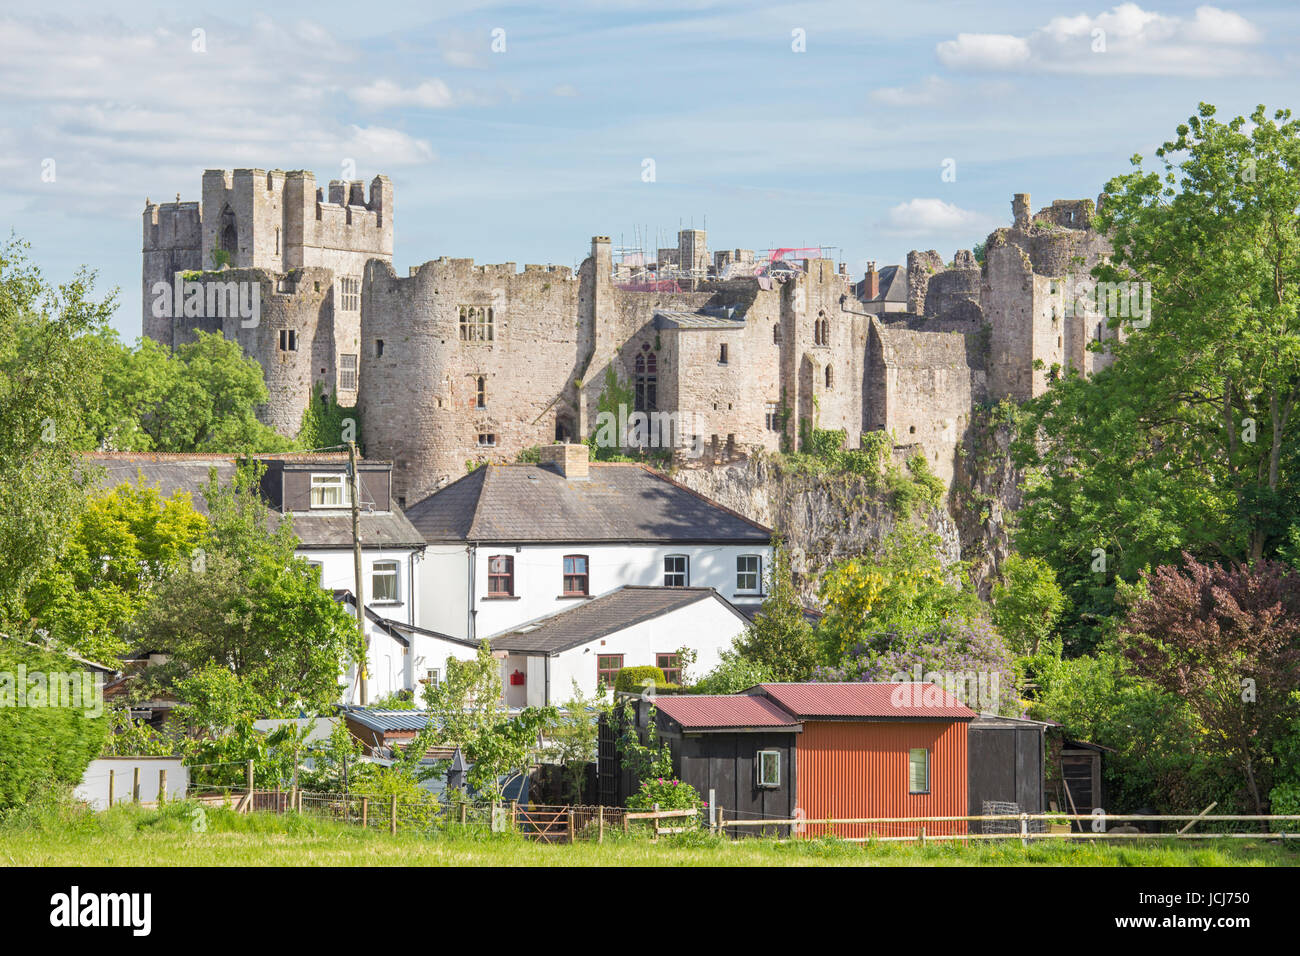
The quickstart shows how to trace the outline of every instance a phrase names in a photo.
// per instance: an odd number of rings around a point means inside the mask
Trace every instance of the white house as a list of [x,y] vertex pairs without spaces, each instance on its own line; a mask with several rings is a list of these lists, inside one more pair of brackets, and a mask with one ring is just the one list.
[[511,707],[558,705],[573,699],[575,684],[584,696],[594,695],[601,684],[611,687],[621,668],[633,666],[660,666],[670,683],[680,681],[678,650],[687,646],[696,652],[695,671],[703,674],[720,663],[720,655],[745,628],[749,620],[711,587],[624,586],[573,607],[491,638],[492,651],[502,656],[506,706]]
[[407,509],[407,516],[428,544],[418,569],[419,623],[437,632],[478,641],[560,613],[624,586],[709,588],[744,612],[751,613],[761,602],[772,551],[770,530],[637,463],[589,463],[585,444],[544,445],[541,464],[486,464]]

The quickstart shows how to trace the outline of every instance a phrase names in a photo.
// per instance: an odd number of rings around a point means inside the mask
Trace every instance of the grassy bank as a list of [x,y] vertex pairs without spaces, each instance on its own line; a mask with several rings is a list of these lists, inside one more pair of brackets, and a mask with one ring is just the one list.
[[603,865],[746,866],[958,866],[973,865],[1172,866],[1297,865],[1300,855],[1295,849],[1255,841],[1223,840],[1213,845],[1167,841],[1117,844],[1051,842],[1021,847],[1017,841],[967,846],[951,845],[852,844],[831,840],[801,840],[783,844],[765,840],[720,840],[703,833],[666,838],[653,845],[645,835],[610,834],[604,844],[540,845],[516,836],[455,827],[431,834],[404,833],[395,836],[308,815],[236,814],[228,810],[177,804],[158,810],[121,806],[100,814],[65,807],[36,816],[11,819],[0,827],[0,865],[17,866],[387,866],[599,866]]

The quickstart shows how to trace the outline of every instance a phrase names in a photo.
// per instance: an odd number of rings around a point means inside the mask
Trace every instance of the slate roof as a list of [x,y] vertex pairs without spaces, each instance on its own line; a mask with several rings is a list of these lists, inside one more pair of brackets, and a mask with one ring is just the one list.
[[487,464],[408,508],[405,515],[428,542],[536,543],[544,542],[629,543],[703,543],[768,544],[772,531],[636,463],[591,463],[588,479],[568,479],[547,465]]
[[666,587],[629,585],[585,601],[575,607],[500,634],[489,639],[493,650],[522,651],[555,654],[590,642],[704,600],[713,599],[721,601],[743,620],[743,616],[711,587]]
[[[876,297],[866,301],[903,303],[907,301],[907,289],[906,270],[898,265],[889,265],[881,267],[878,271],[878,293]],[[854,284],[855,294],[860,297],[865,293],[867,280],[863,279]]]
[[671,695],[655,697],[655,705],[659,712],[671,718],[685,730],[732,730],[761,727],[766,729],[799,731],[801,726],[797,719],[769,699],[759,696],[731,695]]
[[979,715],[963,705],[956,697],[936,685],[927,683],[808,683],[762,683],[746,692],[764,694],[795,716],[804,719],[835,719],[856,720],[879,719],[973,719]]
[[744,320],[718,314],[669,310],[657,310],[654,314],[654,325],[655,329],[698,329],[721,330],[743,330],[746,324]]
[[[95,481],[102,490],[124,483],[135,484],[138,478],[158,488],[165,498],[178,491],[189,493],[195,510],[206,515],[207,507],[202,492],[214,467],[221,484],[227,484],[234,475],[240,456],[166,453],[126,453],[92,452],[82,458],[104,471]],[[352,543],[350,510],[293,514],[293,528],[304,549],[350,548]],[[359,523],[363,548],[384,548],[424,547],[424,539],[400,511],[377,512],[361,510]],[[338,466],[347,461],[347,455],[338,453],[291,453],[254,456],[259,460]]]

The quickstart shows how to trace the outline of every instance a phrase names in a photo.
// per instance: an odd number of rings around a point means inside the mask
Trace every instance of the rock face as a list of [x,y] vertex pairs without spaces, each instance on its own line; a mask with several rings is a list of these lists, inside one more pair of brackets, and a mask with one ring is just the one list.
[[[755,455],[742,461],[720,467],[679,469],[673,476],[674,480],[778,532],[789,552],[796,585],[808,600],[814,596],[817,577],[826,567],[843,558],[872,553],[904,518],[895,513],[887,497],[872,488],[867,478],[852,474],[816,475],[785,472],[771,456]],[[958,525],[944,509],[934,508],[923,516],[923,524],[940,536],[942,561],[948,565],[963,559]]]

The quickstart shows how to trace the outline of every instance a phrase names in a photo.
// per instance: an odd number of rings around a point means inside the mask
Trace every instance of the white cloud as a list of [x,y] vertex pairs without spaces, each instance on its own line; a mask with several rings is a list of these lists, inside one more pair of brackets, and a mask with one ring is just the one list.
[[977,214],[936,198],[917,198],[891,207],[879,225],[883,230],[900,235],[929,235],[968,231],[980,225],[981,217]]
[[1191,19],[1144,10],[1135,3],[1126,2],[1098,15],[1059,16],[1025,37],[1003,34],[959,34],[956,39],[940,42],[935,50],[941,63],[953,70],[1201,76],[1256,72],[1261,68],[1261,55],[1252,48],[1262,40],[1262,32],[1240,14],[1206,5],[1197,8]]
[[910,87],[903,86],[878,88],[870,93],[870,98],[874,101],[888,106],[911,107],[936,105],[953,95],[951,84],[939,77],[931,75],[927,77],[917,85]]
[[435,78],[406,89],[389,80],[377,80],[354,90],[350,94],[355,101],[370,109],[382,109],[396,107],[414,107],[428,109],[441,109],[452,105],[453,97],[449,88],[442,80]]
[[552,95],[559,97],[563,97],[570,98],[578,96],[578,92],[576,88],[569,84],[561,84],[554,87],[551,91]]

